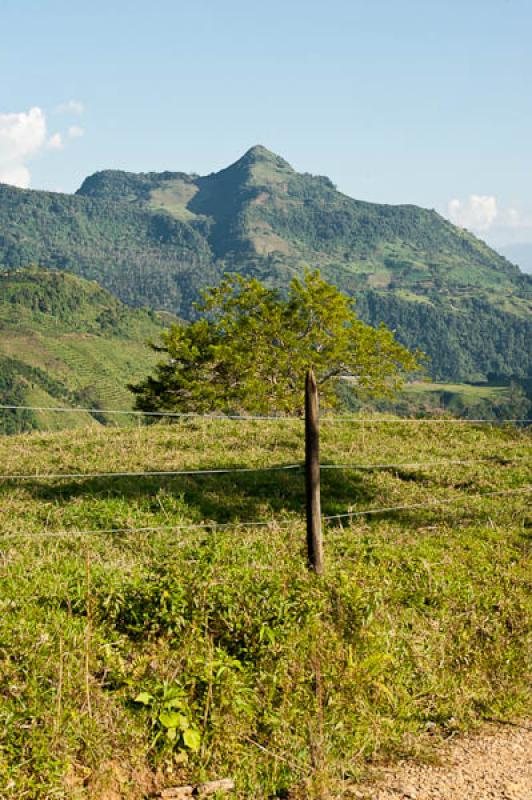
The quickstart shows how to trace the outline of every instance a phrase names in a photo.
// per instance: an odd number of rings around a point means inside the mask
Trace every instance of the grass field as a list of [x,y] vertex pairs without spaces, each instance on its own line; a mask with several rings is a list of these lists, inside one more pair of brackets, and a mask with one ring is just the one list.
[[406,385],[404,392],[412,394],[439,393],[444,392],[450,394],[464,395],[472,398],[485,399],[494,399],[498,397],[506,395],[509,391],[507,386],[498,386],[487,384],[458,384],[444,383],[422,382],[414,382]]
[[98,428],[0,438],[1,473],[32,477],[0,481],[1,532],[0,537],[0,798],[140,798],[159,788],[198,779],[235,777],[238,798],[343,797],[368,766],[402,756],[426,756],[441,737],[474,726],[487,717],[510,718],[530,713],[530,527],[530,430],[456,423],[322,423],[322,465],[382,465],[374,469],[322,469],[322,503],[324,516],[384,508],[388,511],[325,521],[326,575],[321,579],[308,572],[305,561],[304,482],[301,470],[187,476],[44,478],[43,474],[260,467],[301,463],[303,457],[302,422],[199,420],[125,430]]

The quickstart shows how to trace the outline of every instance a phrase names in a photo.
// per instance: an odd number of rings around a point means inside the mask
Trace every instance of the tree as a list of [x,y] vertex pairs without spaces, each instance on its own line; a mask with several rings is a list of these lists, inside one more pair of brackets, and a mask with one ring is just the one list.
[[420,353],[411,353],[394,339],[393,333],[383,325],[375,329],[361,322],[354,312],[351,299],[321,278],[320,273],[307,271],[303,280],[293,278],[286,296],[254,279],[249,280],[237,275],[226,276],[220,286],[206,290],[197,308],[202,317],[189,325],[173,325],[163,336],[163,346],[151,345],[167,357],[157,365],[153,375],[137,385],[129,386],[136,396],[135,408],[146,411],[166,410],[206,412],[212,410],[263,413],[298,413],[302,412],[304,376],[308,368],[313,367],[320,387],[322,406],[334,407],[338,404],[337,381],[331,380],[341,375],[351,375],[360,390],[376,395],[392,394],[401,384],[405,372],[418,371]]

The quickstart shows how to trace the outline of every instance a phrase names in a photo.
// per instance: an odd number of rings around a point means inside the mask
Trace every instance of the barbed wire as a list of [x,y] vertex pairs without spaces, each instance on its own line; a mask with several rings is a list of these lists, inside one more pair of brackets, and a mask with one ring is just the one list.
[[223,474],[229,474],[263,472],[272,472],[302,469],[301,463],[266,467],[224,468],[202,469],[192,470],[146,471],[104,472],[54,473],[32,474],[8,474],[0,475],[0,480],[42,480],[46,479],[55,480],[63,479],[106,478],[139,477],[170,477]]
[[215,413],[156,411],[146,411],[118,409],[109,409],[77,407],[55,407],[12,405],[0,405],[0,410],[25,410],[43,412],[66,413],[82,413],[104,415],[129,415],[143,417],[178,418],[196,418],[218,420],[228,420],[233,421],[237,420],[252,421],[260,420],[281,421],[303,421],[303,417],[290,416],[258,415],[235,415]]
[[482,418],[474,419],[451,417],[438,417],[416,418],[407,417],[387,418],[367,418],[335,416],[320,416],[320,422],[345,423],[386,424],[397,424],[406,423],[417,424],[440,423],[471,424],[489,424],[493,425],[508,424],[532,424],[532,419],[524,419],[510,418],[494,419]]
[[[53,407],[0,404],[0,411],[19,410],[59,413],[82,413],[104,415],[129,415],[141,417],[199,419],[230,421],[267,421],[284,422],[289,421],[304,422],[304,416],[282,415],[254,415],[187,412],[157,411],[141,411],[135,410],[74,407]],[[453,417],[405,417],[377,418],[326,414],[320,417],[320,422],[347,423],[392,424],[413,423],[417,424],[436,423],[482,424],[532,424],[532,419],[522,418],[505,418],[497,419],[479,418],[473,419]]]
[[[195,530],[210,530],[239,529],[255,527],[284,527],[296,524],[302,524],[302,520],[298,518],[289,520],[271,520],[219,523],[214,522],[194,523],[182,523],[175,525],[112,528],[108,529],[45,531],[34,533],[28,531],[10,532],[0,535],[0,540],[12,539],[23,537],[36,538],[40,536],[47,538],[75,536],[141,533],[146,533],[166,531]],[[322,520],[326,522],[349,518],[408,510],[431,508],[474,499],[481,499],[485,497],[518,495],[532,493],[532,486],[526,486],[514,489],[490,491],[463,495],[451,498],[443,498],[421,503],[407,504],[358,510],[332,515],[323,515]]]
[[469,494],[459,497],[438,499],[431,502],[409,504],[356,511],[352,511],[334,515],[330,515],[323,517],[323,521],[330,521],[368,515],[386,513],[405,510],[411,510],[427,508],[450,504],[464,500],[475,499],[492,496],[498,496],[522,494],[532,493],[532,486],[528,486],[516,489],[485,492]]
[[[169,477],[215,475],[220,474],[263,473],[284,471],[303,470],[306,466],[300,462],[291,464],[257,467],[213,468],[190,470],[131,471],[115,472],[84,472],[70,473],[0,474],[0,481],[15,480],[40,480],[85,479],[139,477]],[[361,470],[394,469],[413,469],[451,465],[457,465],[468,466],[481,463],[492,463],[502,465],[515,464],[532,461],[532,457],[518,457],[510,458],[497,455],[488,457],[468,460],[450,459],[444,459],[439,461],[403,462],[367,464],[320,464],[320,470]]]
[[387,463],[365,464],[320,464],[320,470],[347,470],[351,469],[360,470],[393,469],[412,469],[443,466],[450,465],[460,465],[467,466],[482,463],[492,463],[502,465],[532,461],[532,457],[522,457],[508,458],[503,456],[496,455],[485,458],[481,458],[468,460],[452,459],[446,459],[437,461],[403,462]]
[[[210,529],[221,530],[230,528],[241,529],[239,528],[274,526],[274,525],[283,526],[289,525],[300,520],[264,520],[262,521],[257,521],[222,523],[211,522],[199,523],[182,523],[175,525],[111,528],[107,529],[77,530],[43,531],[41,535],[48,537],[57,537],[73,535],[86,535],[140,533],[147,533],[163,531],[198,530],[206,530]],[[34,536],[40,534],[33,534],[29,532],[11,533],[0,535],[0,539],[10,538],[14,538],[20,535]]]

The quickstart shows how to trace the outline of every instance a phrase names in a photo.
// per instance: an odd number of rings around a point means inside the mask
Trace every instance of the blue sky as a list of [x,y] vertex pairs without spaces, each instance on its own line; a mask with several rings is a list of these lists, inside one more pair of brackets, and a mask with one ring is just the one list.
[[331,177],[341,190],[357,198],[390,203],[414,203],[439,210],[495,244],[532,241],[532,2],[528,0],[273,0],[150,0],[0,0],[0,180],[38,188],[74,191],[86,175],[104,167],[141,171],[168,169],[209,173],[234,161],[253,144],[260,143],[286,157],[297,169]]

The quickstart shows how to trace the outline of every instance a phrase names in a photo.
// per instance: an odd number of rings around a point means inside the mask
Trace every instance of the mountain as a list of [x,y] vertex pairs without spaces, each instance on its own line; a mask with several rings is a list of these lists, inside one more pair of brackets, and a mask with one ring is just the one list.
[[241,267],[267,257],[271,269],[293,267],[318,259],[324,271],[351,273],[357,286],[388,287],[396,282],[410,287],[433,280],[464,286],[505,286],[519,275],[518,269],[469,233],[457,228],[435,212],[412,206],[379,205],[355,200],[337,191],[328,178],[297,173],[287,162],[260,146],[256,146],[230,167],[206,177],[167,172],[136,175],[111,171],[97,173],[84,181],[77,195],[100,200],[108,199],[155,211],[166,211],[177,220],[186,222],[204,233],[215,258]]
[[260,146],[255,146],[231,167],[205,177],[168,172],[137,175],[112,171],[97,173],[84,181],[77,194],[95,200],[111,200],[154,211],[163,211],[203,233],[215,258],[240,269],[260,265],[266,258],[269,272],[299,269],[304,264],[318,261],[324,272],[351,277],[352,287],[392,288],[398,284],[404,287],[422,288],[431,281],[449,285],[499,288],[510,285],[519,275],[518,269],[468,232],[458,229],[435,212],[412,206],[379,205],[355,200],[337,191],[328,178],[297,173],[287,162]]
[[[35,269],[0,273],[0,403],[9,405],[54,406],[72,405],[94,408],[132,408],[131,396],[126,387],[128,381],[136,381],[147,374],[156,357],[147,345],[147,341],[159,339],[164,320],[153,312],[130,308],[96,284],[66,273]],[[44,427],[59,428],[84,424],[92,417],[100,422],[109,421],[104,414],[63,414],[24,411],[1,413],[0,418],[0,433]]]
[[405,344],[424,348],[431,356],[433,377],[451,380],[479,380],[491,373],[526,375],[532,372],[528,343],[531,333],[530,277],[471,234],[456,227],[435,212],[412,206],[381,205],[355,200],[337,191],[329,178],[298,173],[284,159],[257,145],[231,166],[205,177],[176,172],[134,174],[110,169],[87,177],[75,196],[0,187],[0,263],[9,268],[35,262],[47,268],[67,270],[96,280],[129,304],[165,309],[189,319],[194,313],[192,304],[202,287],[216,283],[224,271],[239,271],[282,287],[306,266],[319,267],[326,278],[357,298],[359,313],[372,324],[383,321],[392,326]]
[[201,232],[165,213],[152,212],[126,202],[39,191],[23,190],[0,184],[0,266],[9,269],[38,264],[43,268],[65,270],[96,281],[130,305],[164,308],[171,311],[189,310],[197,294],[197,287],[205,281],[212,283],[218,276],[209,246]]

